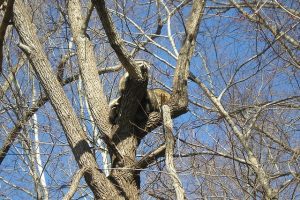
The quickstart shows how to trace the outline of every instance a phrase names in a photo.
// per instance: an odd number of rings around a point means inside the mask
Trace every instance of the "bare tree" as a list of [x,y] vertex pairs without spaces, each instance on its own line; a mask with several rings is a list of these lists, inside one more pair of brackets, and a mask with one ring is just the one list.
[[[127,1],[103,0],[81,1],[77,0],[27,1],[18,0],[12,1],[2,0],[0,4],[1,24],[0,28],[1,100],[0,125],[0,168],[1,198],[70,199],[74,198],[99,199],[293,199],[299,198],[300,192],[299,182],[300,178],[299,163],[300,148],[299,127],[300,90],[299,69],[299,2],[293,1],[183,0]],[[155,91],[161,93],[153,97]]]

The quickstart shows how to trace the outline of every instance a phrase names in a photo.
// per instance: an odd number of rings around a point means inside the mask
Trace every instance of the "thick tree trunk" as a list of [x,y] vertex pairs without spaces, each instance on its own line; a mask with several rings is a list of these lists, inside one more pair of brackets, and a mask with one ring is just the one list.
[[31,63],[40,82],[45,90],[65,132],[70,146],[77,162],[80,168],[84,167],[88,169],[85,174],[85,180],[90,187],[94,194],[96,199],[123,199],[118,193],[116,189],[112,184],[99,169],[88,144],[86,135],[83,130],[76,115],[69,102],[64,92],[62,87],[54,74],[51,70],[50,64],[38,39],[35,26],[32,22],[26,5],[20,0],[16,0],[14,7],[14,24],[19,34],[21,40],[23,44],[20,45],[27,55]]
[[111,172],[110,178],[115,181],[122,189],[126,195],[127,199],[139,199],[139,187],[140,183],[139,176],[139,172],[133,169],[129,170],[132,165],[136,162],[136,151],[139,144],[140,138],[137,133],[136,128],[134,124],[134,117],[140,103],[141,98],[145,95],[147,85],[147,81],[139,82],[134,80],[130,80],[126,89],[122,97],[121,107],[120,109],[122,113],[122,119],[119,120],[117,125],[113,127],[114,134],[113,140],[120,152],[123,156],[123,162],[121,166],[118,159],[114,155],[112,158],[112,166],[113,170]]

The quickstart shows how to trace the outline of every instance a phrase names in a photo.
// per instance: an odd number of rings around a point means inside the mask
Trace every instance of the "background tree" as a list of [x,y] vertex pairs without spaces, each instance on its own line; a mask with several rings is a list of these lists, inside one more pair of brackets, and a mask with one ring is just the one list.
[[[235,199],[297,199],[300,194],[299,156],[300,152],[299,115],[300,102],[299,89],[299,1],[220,1],[188,0],[126,1],[82,0],[30,2],[20,0],[0,1],[2,21],[0,28],[0,57],[2,69],[0,97],[1,101],[0,121],[1,125],[0,174],[1,198],[10,199],[34,198],[41,199],[81,198],[92,199],[198,199],[222,198]],[[160,88],[171,93],[171,100],[158,112],[150,112],[148,118],[138,122],[134,120],[147,89]],[[120,110],[122,114],[113,125],[108,122],[109,102],[121,95]],[[123,94],[118,93],[118,82],[126,70],[130,77]],[[150,71],[144,70],[149,65]]]

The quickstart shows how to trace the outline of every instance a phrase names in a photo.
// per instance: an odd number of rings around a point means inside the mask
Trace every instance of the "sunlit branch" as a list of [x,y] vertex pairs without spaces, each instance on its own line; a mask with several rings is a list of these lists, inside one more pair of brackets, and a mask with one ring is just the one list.
[[0,73],[2,73],[3,53],[3,46],[5,35],[7,28],[10,23],[10,21],[12,18],[13,8],[14,0],[9,0],[7,4],[7,5],[4,16],[2,22],[0,26]]
[[82,168],[78,170],[73,177],[72,181],[70,185],[70,188],[68,192],[64,197],[63,200],[68,200],[72,199],[72,198],[77,190],[80,182],[80,180],[83,176],[86,170],[86,168]]
[[176,196],[178,200],[181,200],[186,199],[185,192],[183,188],[182,184],[176,171],[174,164],[174,160],[173,155],[174,153],[175,139],[173,135],[173,124],[171,116],[170,108],[166,105],[163,105],[162,107],[163,119],[163,123],[165,139],[166,147],[165,151],[166,165],[167,172],[168,172],[172,180],[173,186],[176,192]]
[[143,80],[143,78],[139,67],[134,61],[132,57],[126,48],[122,40],[118,34],[106,7],[106,4],[104,0],[92,0],[93,3],[101,20],[104,29],[109,40],[111,46],[114,50],[119,59],[119,60],[126,69],[131,76],[137,80]]

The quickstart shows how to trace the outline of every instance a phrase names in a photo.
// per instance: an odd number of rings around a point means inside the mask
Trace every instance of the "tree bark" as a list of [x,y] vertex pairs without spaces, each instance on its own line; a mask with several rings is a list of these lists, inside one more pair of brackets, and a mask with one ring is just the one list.
[[171,109],[172,115],[176,116],[186,112],[187,107],[188,103],[187,84],[189,74],[190,60],[193,55],[195,46],[195,42],[200,23],[202,18],[205,5],[205,0],[194,0],[192,9],[189,17],[186,24],[186,37],[179,53],[178,60],[176,66],[173,82],[173,92],[172,96]]
[[175,189],[177,200],[182,200],[186,199],[185,192],[183,188],[180,180],[175,168],[174,163],[173,155],[174,153],[175,140],[173,134],[173,125],[171,116],[170,109],[167,105],[162,106],[163,123],[165,138],[166,148],[165,152],[166,162],[166,168],[172,180],[174,189]]
[[[186,31],[187,29],[186,37],[180,50],[176,66],[173,82],[173,90],[171,100],[168,104],[170,106],[172,119],[173,118],[177,117],[187,112],[188,101],[187,84],[188,79],[189,75],[190,61],[193,55],[195,46],[195,42],[199,27],[203,14],[204,9],[206,1],[204,0],[194,0],[193,3],[192,9],[186,24]],[[150,113],[148,121],[142,124],[139,124],[140,128],[139,136],[143,137],[148,133],[160,125],[162,121],[161,114],[157,112]]]
[[143,77],[140,69],[133,59],[129,52],[127,50],[122,39],[119,36],[114,25],[106,7],[106,5],[105,0],[92,0],[93,5],[94,4],[98,14],[100,18],[104,29],[108,37],[111,47],[115,50],[116,54],[123,66],[128,72],[130,76],[137,80],[144,80],[144,77]]
[[[127,51],[121,39],[118,35],[106,8],[104,0],[97,1],[92,0],[96,8],[104,29],[108,37],[110,44],[115,51],[120,61],[134,80],[130,80],[128,85],[122,97],[121,107],[120,109],[123,115],[114,130],[115,134],[114,140],[120,150],[125,152],[120,153],[127,156],[124,160],[125,166],[136,166],[135,161],[135,153],[140,140],[149,132],[156,127],[161,124],[162,119],[160,113],[151,113],[148,121],[143,124],[138,124],[139,129],[134,127],[131,120],[136,111],[140,99],[145,93],[146,87],[145,82],[139,82],[140,78],[137,72],[137,67],[132,62],[132,58]],[[179,116],[187,111],[187,82],[189,71],[189,63],[194,51],[195,40],[203,12],[205,1],[194,1],[190,16],[187,22],[187,35],[180,52],[175,73],[174,86],[174,91],[171,104],[173,117]],[[124,177],[125,173],[120,169],[113,169],[112,172],[111,177],[119,183],[125,191],[133,191],[126,194],[132,198],[138,196],[139,188],[138,172],[132,171],[127,172],[127,177]],[[119,167],[114,158],[113,160],[113,167]]]
[[[36,112],[47,102],[49,101],[49,100],[48,96],[43,96],[38,100],[37,100],[35,104],[25,112],[23,116],[15,125],[15,126],[6,138],[0,150],[0,165],[1,165],[5,157],[11,146],[17,137],[23,126],[23,124],[27,122],[33,115]],[[19,63],[12,71],[13,71],[9,76],[9,77],[5,83],[0,90],[0,99],[2,98],[5,92],[8,88],[14,76],[13,74],[16,73],[24,62],[23,59],[20,65]],[[71,83],[79,78],[79,74],[77,74],[64,79],[66,80],[61,80],[59,79],[61,85],[64,86],[70,83]],[[98,74],[102,74],[106,72],[116,71],[120,70],[121,66],[117,65],[118,66],[115,66],[100,70],[98,70]],[[60,65],[67,61],[63,59],[60,64]]]
[[10,23],[11,17],[12,19],[13,8],[14,0],[11,0],[7,2],[7,6],[2,21],[0,28],[0,73],[2,73],[3,54],[3,45],[5,37],[5,35],[7,28]]
[[108,119],[108,104],[105,96],[103,90],[102,84],[101,84],[96,66],[96,61],[95,56],[93,50],[93,46],[89,39],[84,31],[84,20],[81,13],[81,6],[79,0],[71,0],[68,4],[68,11],[72,32],[74,37],[74,41],[77,47],[77,54],[79,62],[80,73],[84,86],[85,92],[93,118],[94,119],[98,129],[100,132],[103,139],[107,144],[110,148],[111,151],[122,163],[123,157],[119,152],[111,140],[112,137],[111,132],[111,126]]
[[25,52],[29,59],[39,80],[43,87],[56,113],[65,132],[68,141],[77,162],[80,168],[88,168],[84,176],[87,183],[93,192],[96,199],[123,199],[113,185],[100,170],[92,153],[88,144],[86,135],[83,130],[75,113],[71,106],[63,89],[53,72],[52,73],[50,64],[38,39],[35,26],[32,22],[26,5],[20,0],[16,0],[14,6],[14,24],[22,42],[20,46]]
[[84,174],[86,169],[85,168],[81,168],[81,169],[77,171],[73,177],[71,184],[70,183],[70,188],[68,192],[64,197],[63,200],[69,200],[73,198],[71,197],[73,197],[75,193],[78,188],[80,180]]

